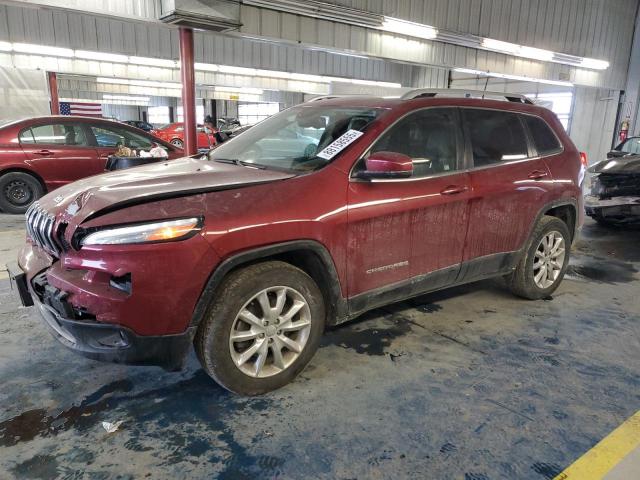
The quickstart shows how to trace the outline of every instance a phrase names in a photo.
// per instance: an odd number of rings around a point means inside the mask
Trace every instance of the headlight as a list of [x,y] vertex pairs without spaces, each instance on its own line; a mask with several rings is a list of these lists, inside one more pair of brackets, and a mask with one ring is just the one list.
[[93,232],[81,239],[81,245],[131,244],[172,241],[188,238],[200,230],[202,226],[202,222],[199,217],[190,218],[148,223],[105,229]]

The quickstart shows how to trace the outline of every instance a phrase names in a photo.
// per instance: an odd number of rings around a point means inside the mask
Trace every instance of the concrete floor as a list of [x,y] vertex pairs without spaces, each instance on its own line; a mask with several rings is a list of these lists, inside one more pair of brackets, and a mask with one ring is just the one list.
[[[574,251],[569,274],[557,292],[547,301],[528,302],[512,297],[497,279],[437,293],[370,312],[357,321],[329,331],[318,353],[298,380],[277,392],[250,400],[227,393],[205,375],[192,354],[186,371],[171,374],[155,368],[118,366],[89,361],[63,349],[51,337],[32,309],[19,308],[10,293],[8,281],[0,279],[0,478],[107,478],[336,479],[393,478],[482,480],[503,478],[551,479],[640,408],[640,230],[605,229],[588,222]],[[0,260],[15,251],[15,240],[23,238],[20,219],[0,215]],[[123,422],[118,431],[109,435],[101,425],[102,421]]]

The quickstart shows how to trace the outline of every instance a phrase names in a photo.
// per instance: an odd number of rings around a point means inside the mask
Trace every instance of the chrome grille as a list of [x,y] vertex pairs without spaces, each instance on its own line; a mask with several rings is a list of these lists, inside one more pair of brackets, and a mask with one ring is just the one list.
[[55,238],[55,216],[45,211],[38,203],[34,203],[27,211],[25,215],[26,219],[26,225],[27,233],[34,243],[49,253],[59,257],[59,248]]

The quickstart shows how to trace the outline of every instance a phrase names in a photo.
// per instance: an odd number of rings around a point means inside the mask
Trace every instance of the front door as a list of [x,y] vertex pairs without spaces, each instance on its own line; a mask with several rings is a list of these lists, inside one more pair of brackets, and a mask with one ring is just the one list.
[[[348,196],[348,269],[348,288],[350,297],[381,288],[391,287],[400,282],[408,283],[403,288],[431,289],[439,288],[454,281],[458,272],[462,257],[467,225],[470,192],[469,175],[462,171],[463,159],[457,109],[452,108],[427,108],[409,114],[389,129],[373,146],[368,154],[383,151],[402,153],[413,159],[414,171],[411,178],[367,181],[351,178]],[[356,166],[355,171],[364,168],[364,158]],[[401,297],[403,285],[395,285]]]
[[84,125],[71,121],[54,121],[49,123],[38,124],[25,129],[20,132],[20,144],[30,162],[43,178],[47,179],[47,188],[52,189],[99,172],[96,151],[89,143]]

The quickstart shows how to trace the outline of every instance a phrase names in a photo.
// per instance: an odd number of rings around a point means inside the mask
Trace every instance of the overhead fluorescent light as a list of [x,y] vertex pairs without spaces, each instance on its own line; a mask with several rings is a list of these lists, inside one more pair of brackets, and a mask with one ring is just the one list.
[[374,81],[368,80],[352,79],[349,83],[364,85],[392,88],[400,88],[403,86],[399,83],[390,82]]
[[609,66],[609,62],[590,58],[582,58],[580,66],[585,68],[601,70],[607,69]]
[[105,77],[99,77],[95,80],[99,83],[118,84],[124,85],[128,85],[130,84],[128,79],[124,79]]
[[518,50],[518,55],[528,58],[544,61],[552,61],[554,56],[554,52],[542,49],[535,48],[533,47],[521,46],[519,52]]
[[219,65],[217,70],[222,73],[236,74],[240,75],[255,76],[256,74],[256,70],[252,68],[240,67],[233,66]]
[[221,92],[242,93],[260,95],[264,93],[263,89],[248,87],[233,87],[219,86],[215,86],[215,91]]
[[406,35],[429,40],[437,37],[438,30],[431,26],[407,21],[390,17],[384,17],[381,29],[385,31]]
[[506,52],[512,54],[516,54],[520,51],[521,47],[520,45],[489,38],[484,38],[482,41],[482,47],[492,50],[496,50],[502,52]]
[[31,44],[21,43],[12,43],[12,49],[17,52],[38,55],[48,55],[62,57],[73,57],[74,53],[72,49]]
[[182,85],[178,83],[155,81],[144,80],[126,79],[111,77],[99,77],[95,80],[99,83],[115,84],[124,85],[140,86],[160,88],[171,89],[181,89]]
[[149,102],[150,98],[149,97],[135,96],[123,95],[119,95],[103,94],[103,99],[110,100],[123,100],[143,102]]
[[9,42],[0,41],[0,51],[11,51],[12,49],[12,44]]
[[175,60],[164,59],[145,57],[129,56],[129,63],[140,65],[161,67],[170,68],[177,68],[179,63]]
[[208,71],[212,72],[216,72],[219,70],[218,66],[214,64],[196,63],[194,65],[195,70]]
[[290,73],[290,78],[294,80],[303,81],[316,82],[327,83],[325,79],[323,79],[323,77],[316,75],[306,74],[292,73],[291,75]]
[[123,55],[108,53],[79,50],[75,50],[75,57],[77,58],[98,61],[103,61],[117,63],[128,63],[130,58],[126,55]]
[[462,68],[455,68],[454,71],[460,73],[465,73],[473,75],[485,76],[519,81],[530,82],[554,85],[560,86],[573,87],[573,83],[565,81],[548,80],[516,75],[497,73],[496,72],[484,71]]

